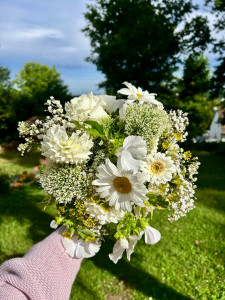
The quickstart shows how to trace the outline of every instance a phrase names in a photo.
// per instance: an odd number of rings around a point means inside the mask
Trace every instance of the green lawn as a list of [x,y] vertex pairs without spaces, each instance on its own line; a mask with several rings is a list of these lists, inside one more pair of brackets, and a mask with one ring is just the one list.
[[[167,220],[165,211],[156,211],[151,225],[160,231],[162,235],[161,241],[153,246],[146,246],[142,240],[137,246],[130,263],[124,258],[116,265],[108,259],[108,253],[112,251],[113,244],[110,240],[105,243],[100,252],[94,258],[84,260],[80,271],[72,289],[71,300],[95,299],[107,299],[111,300],[128,299],[155,299],[159,300],[208,299],[225,299],[224,280],[224,260],[223,251],[225,247],[224,237],[225,193],[225,156],[220,156],[206,152],[198,152],[201,163],[198,185],[196,208],[185,217],[171,224]],[[44,198],[44,194],[36,183],[26,188],[15,190],[5,195],[0,195],[0,222],[1,226],[0,239],[0,262],[16,256],[21,256],[35,243],[42,239],[51,232],[49,225],[54,213],[54,206],[44,210],[41,202]],[[25,158],[20,158],[17,153],[0,153],[0,164],[1,168],[12,175],[25,170],[31,171],[38,162],[38,155],[34,153]]]

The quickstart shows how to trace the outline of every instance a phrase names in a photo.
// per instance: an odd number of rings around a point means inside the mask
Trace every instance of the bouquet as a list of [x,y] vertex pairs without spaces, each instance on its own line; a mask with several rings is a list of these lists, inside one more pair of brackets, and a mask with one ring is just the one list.
[[177,220],[194,208],[196,175],[199,165],[198,159],[192,156],[190,151],[184,152],[180,145],[187,137],[186,127],[188,123],[187,114],[180,110],[174,111],[168,111],[164,108],[163,104],[155,99],[156,95],[135,87],[128,82],[124,82],[125,88],[120,89],[118,93],[123,99],[117,99],[113,96],[105,95],[96,96],[91,93],[77,97],[66,103],[64,109],[59,101],[51,97],[45,104],[50,115],[30,125],[25,122],[19,122],[19,135],[25,139],[25,143],[19,145],[19,150],[23,153],[30,150],[33,145],[38,145],[46,161],[46,167],[40,174],[39,180],[42,187],[51,200],[56,203],[57,215],[50,225],[53,229],[60,225],[65,225],[65,230],[62,235],[62,243],[66,251],[71,257],[86,258],[94,256],[99,250],[105,236],[111,236],[115,243],[109,258],[115,263],[120,260],[125,250],[128,261],[138,241],[144,236],[145,243],[153,245],[159,241],[161,237],[160,232],[151,226],[154,210],[159,209],[168,209],[169,221]]

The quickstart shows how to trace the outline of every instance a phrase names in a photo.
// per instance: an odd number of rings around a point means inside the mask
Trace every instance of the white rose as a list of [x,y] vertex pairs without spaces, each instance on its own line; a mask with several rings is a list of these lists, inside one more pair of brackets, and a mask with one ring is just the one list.
[[65,105],[65,109],[68,116],[72,119],[76,120],[83,121],[87,119],[92,120],[96,120],[108,116],[101,104],[101,100],[98,96],[94,96],[91,91],[89,94],[85,94],[78,97],[73,98],[71,101],[66,103]]

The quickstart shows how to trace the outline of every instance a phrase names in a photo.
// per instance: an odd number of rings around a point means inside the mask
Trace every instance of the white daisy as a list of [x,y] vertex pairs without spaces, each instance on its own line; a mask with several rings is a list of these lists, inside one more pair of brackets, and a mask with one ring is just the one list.
[[88,133],[83,133],[81,136],[74,131],[70,137],[67,134],[66,129],[62,126],[54,124],[46,133],[43,137],[43,142],[41,142],[41,146],[42,152],[45,157],[50,159],[51,161],[69,163],[79,163],[84,161],[88,159],[90,154],[91,154],[90,150],[93,145],[93,141],[89,137]]
[[102,225],[104,225],[107,223],[116,223],[124,217],[125,213],[124,211],[120,210],[115,210],[114,208],[110,208],[107,210],[105,209],[103,205],[100,205],[96,203],[89,201],[84,201],[86,211],[90,216],[90,217],[95,219],[97,221]]
[[176,169],[171,157],[166,156],[164,153],[152,153],[154,154],[147,155],[146,160],[145,162],[142,162],[140,168],[145,176],[147,181],[154,185],[158,185],[162,183],[166,183],[172,179],[172,174],[176,172]]
[[98,174],[95,175],[99,178],[93,181],[93,185],[100,186],[96,190],[100,195],[101,198],[105,198],[109,203],[110,206],[114,206],[116,210],[121,209],[125,211],[131,211],[133,202],[134,203],[139,206],[144,207],[143,200],[149,199],[145,196],[148,191],[145,186],[143,180],[143,176],[139,173],[135,174],[133,170],[128,171],[121,168],[118,168],[107,158],[105,164],[98,167]]
[[145,102],[151,103],[163,108],[163,107],[162,103],[156,100],[155,97],[158,94],[152,93],[147,92],[149,91],[142,91],[142,89],[138,87],[138,88],[135,87],[131,84],[127,82],[123,82],[123,84],[127,86],[127,88],[123,88],[117,91],[120,94],[129,96],[128,97],[128,103],[131,103],[137,100],[142,104]]
[[100,250],[100,246],[102,246],[96,242],[85,242],[81,239],[78,238],[78,235],[74,235],[71,239],[69,238],[62,237],[62,243],[65,249],[66,253],[68,253],[73,259],[74,257],[79,259],[82,258],[88,258],[93,256]]

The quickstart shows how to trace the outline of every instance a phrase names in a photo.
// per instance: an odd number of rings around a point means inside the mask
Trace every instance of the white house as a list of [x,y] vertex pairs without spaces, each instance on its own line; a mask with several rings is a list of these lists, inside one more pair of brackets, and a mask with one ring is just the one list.
[[223,125],[222,126],[221,121],[225,116],[225,110],[219,109],[221,110],[215,109],[215,114],[212,123],[211,122],[209,133],[206,139],[206,142],[225,142],[225,125]]

